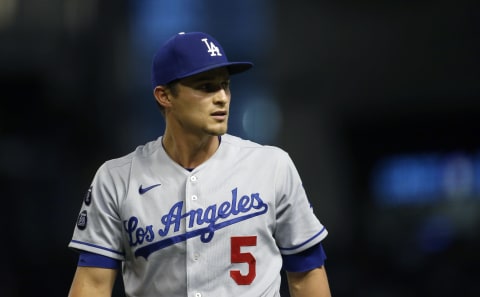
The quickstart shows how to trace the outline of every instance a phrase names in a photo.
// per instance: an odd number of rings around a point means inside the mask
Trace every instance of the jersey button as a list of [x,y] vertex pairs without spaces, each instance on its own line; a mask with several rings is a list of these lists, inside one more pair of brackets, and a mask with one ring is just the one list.
[[199,198],[195,195],[192,195],[191,198],[192,200],[196,200]]
[[195,176],[191,176],[190,178],[191,182],[196,182],[197,181],[197,177]]
[[195,297],[201,297],[202,296],[201,293],[197,293],[196,292]]

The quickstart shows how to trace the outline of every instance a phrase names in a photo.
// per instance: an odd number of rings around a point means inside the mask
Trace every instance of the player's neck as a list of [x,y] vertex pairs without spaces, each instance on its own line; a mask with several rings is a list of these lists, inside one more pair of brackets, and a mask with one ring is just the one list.
[[210,158],[216,151],[219,145],[219,137],[210,135],[202,137],[196,137],[192,135],[179,137],[176,137],[166,131],[165,135],[163,136],[162,143],[167,154],[177,163],[185,168],[195,168]]

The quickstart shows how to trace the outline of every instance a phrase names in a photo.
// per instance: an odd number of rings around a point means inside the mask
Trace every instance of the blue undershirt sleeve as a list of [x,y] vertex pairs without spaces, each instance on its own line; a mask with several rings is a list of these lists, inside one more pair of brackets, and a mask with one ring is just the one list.
[[290,272],[303,272],[307,271],[323,266],[326,259],[326,254],[320,242],[318,244],[302,252],[296,254],[288,255],[282,255],[283,261],[283,269]]
[[84,252],[81,252],[79,256],[79,260],[77,265],[83,267],[97,267],[101,268],[120,269],[121,267],[121,261],[116,259],[101,255],[83,251]]

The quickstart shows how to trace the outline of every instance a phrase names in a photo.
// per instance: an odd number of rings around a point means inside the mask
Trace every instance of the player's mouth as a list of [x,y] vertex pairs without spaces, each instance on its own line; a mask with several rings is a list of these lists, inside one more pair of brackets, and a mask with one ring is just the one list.
[[211,115],[215,120],[222,121],[227,119],[228,113],[226,111],[220,110],[222,111],[216,111],[212,113],[211,114]]

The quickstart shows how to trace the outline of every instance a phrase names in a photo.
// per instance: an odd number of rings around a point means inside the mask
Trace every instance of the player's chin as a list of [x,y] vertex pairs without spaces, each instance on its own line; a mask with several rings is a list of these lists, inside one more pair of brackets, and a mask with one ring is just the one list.
[[210,126],[208,129],[208,134],[212,135],[213,136],[220,136],[226,133],[228,129],[228,125],[225,123],[221,123],[223,124],[218,124]]

